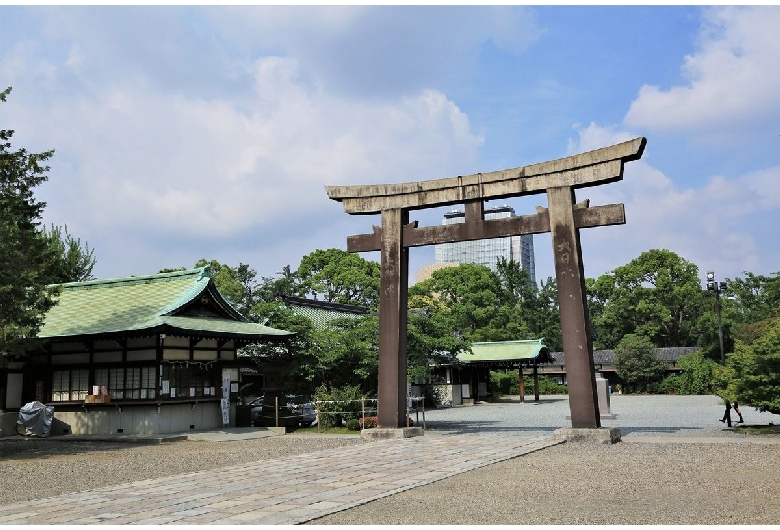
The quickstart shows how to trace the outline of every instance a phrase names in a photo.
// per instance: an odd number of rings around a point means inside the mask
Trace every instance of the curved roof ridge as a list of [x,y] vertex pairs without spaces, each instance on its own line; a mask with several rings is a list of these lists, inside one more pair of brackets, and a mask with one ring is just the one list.
[[158,314],[160,316],[169,316],[174,312],[192,301],[206,290],[211,280],[210,269],[209,265],[198,269],[192,269],[193,272],[199,270],[201,273],[188,289],[182,291],[179,297],[166,306],[161,309]]
[[69,289],[86,289],[116,286],[122,286],[147,283],[154,283],[179,279],[189,276],[197,277],[197,279],[201,279],[205,276],[210,278],[210,264],[203,267],[146,275],[117,278],[90,280],[79,282],[72,282],[53,285],[60,285],[64,288]]

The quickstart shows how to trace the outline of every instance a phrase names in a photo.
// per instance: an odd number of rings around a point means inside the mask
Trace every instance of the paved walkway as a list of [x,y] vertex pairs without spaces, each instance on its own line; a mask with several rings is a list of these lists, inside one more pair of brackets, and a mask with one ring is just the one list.
[[0,506],[0,524],[297,524],[426,484],[561,443],[548,436],[535,437],[511,435],[462,434],[458,436],[426,433],[423,437],[379,441],[295,456],[130,483],[88,491]]

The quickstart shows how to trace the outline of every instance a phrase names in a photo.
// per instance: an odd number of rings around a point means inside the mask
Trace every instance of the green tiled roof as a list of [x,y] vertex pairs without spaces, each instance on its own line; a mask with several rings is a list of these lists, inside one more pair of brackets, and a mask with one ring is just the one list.
[[369,313],[365,307],[343,304],[332,303],[295,297],[284,297],[284,303],[290,310],[299,315],[305,316],[311,320],[313,325],[317,329],[322,329],[328,327],[334,320],[346,318],[359,318]]
[[[195,331],[238,339],[283,338],[293,333],[248,322],[218,293],[211,280],[208,266],[195,269],[145,276],[62,284],[62,290],[58,304],[47,313],[44,324],[38,336],[44,339],[49,339],[143,331],[174,333],[177,329],[191,332]],[[208,300],[210,311],[202,314],[179,314],[201,299]]]
[[549,352],[547,346],[543,343],[543,339],[536,340],[526,340],[495,342],[476,342],[471,345],[472,353],[460,352],[457,357],[459,361],[466,364],[483,363],[509,363],[535,360],[545,362]]

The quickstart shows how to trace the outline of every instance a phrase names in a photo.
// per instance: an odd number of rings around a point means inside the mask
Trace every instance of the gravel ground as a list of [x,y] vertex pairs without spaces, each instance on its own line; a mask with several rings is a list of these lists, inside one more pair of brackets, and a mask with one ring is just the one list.
[[[776,477],[780,462],[780,443],[759,443],[756,436],[737,434],[718,421],[723,416],[724,405],[717,396],[652,396],[612,395],[610,408],[617,418],[602,420],[602,427],[619,427],[625,442],[613,445],[568,443],[492,465],[388,497],[310,522],[309,524],[535,524],[677,524],[776,524],[780,519],[780,482]],[[538,403],[532,399],[521,405],[517,397],[508,397],[501,403],[427,410],[424,418],[429,432],[444,435],[468,432],[552,435],[555,429],[570,426],[568,396],[541,396]],[[747,407],[740,407],[746,424],[768,424],[779,417]],[[741,443],[685,443],[694,437]],[[650,438],[654,443],[631,442]]]
[[[752,436],[734,434],[718,421],[724,412],[719,398],[710,396],[613,396],[612,409],[618,419],[602,421],[605,427],[620,427],[625,442],[611,446],[569,443],[482,468],[315,520],[314,524],[773,524],[780,520],[780,481],[776,480],[780,461],[780,444],[751,443]],[[157,445],[16,438],[0,438],[0,505],[133,481],[298,454],[362,442],[357,436],[278,435],[276,436],[229,442],[182,441]],[[569,426],[567,398],[543,395],[540,402],[484,404],[425,412],[430,437],[460,432],[550,434],[557,428]],[[743,406],[746,424],[768,424],[774,417]],[[685,437],[706,437],[742,443],[686,443]],[[643,443],[646,436],[657,438],[659,443]]]
[[356,436],[319,436],[311,434],[262,437],[257,439],[222,442],[182,441],[151,445],[127,443],[72,441],[15,437],[0,439],[0,505],[129,482],[262,460],[290,456],[363,442]]
[[780,520],[780,483],[776,476],[780,463],[780,445],[741,443],[695,444],[675,443],[622,443],[614,445],[567,443],[455,476],[312,521],[307,524],[427,524],[511,525],[524,524],[588,524],[611,525],[662,524],[666,525],[775,524]]
[[[602,427],[619,427],[624,439],[646,436],[719,437],[745,437],[735,433],[717,420],[722,419],[725,407],[721,399],[716,396],[628,395],[612,395],[610,405],[611,412],[616,415],[616,419],[602,419]],[[501,403],[455,407],[426,411],[425,417],[427,429],[448,432],[497,432],[536,435],[552,435],[555,430],[564,427],[570,427],[568,396],[540,396],[540,402],[534,402],[533,395],[522,404],[517,396],[506,397]],[[779,420],[780,416],[760,412],[751,407],[740,406],[746,424],[766,424]],[[738,420],[736,414],[732,412],[732,421]],[[417,421],[418,415],[413,413],[411,417]],[[422,413],[418,423],[422,423]]]

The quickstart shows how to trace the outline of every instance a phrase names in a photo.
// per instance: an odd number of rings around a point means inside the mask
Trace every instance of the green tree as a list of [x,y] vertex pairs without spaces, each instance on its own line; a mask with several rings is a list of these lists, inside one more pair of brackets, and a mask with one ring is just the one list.
[[290,265],[285,265],[282,270],[273,277],[263,277],[255,289],[255,295],[258,301],[267,303],[276,301],[285,296],[300,296],[301,287],[295,271],[292,271]]
[[296,333],[292,338],[282,342],[269,342],[249,345],[242,348],[242,353],[250,356],[260,371],[269,380],[273,380],[275,385],[285,389],[287,393],[302,394],[310,394],[314,390],[318,363],[315,346],[317,338],[315,329],[310,319],[305,316],[297,314],[285,307],[280,303],[267,305],[269,315],[265,320],[265,325]]
[[356,318],[341,318],[330,322],[329,326],[314,331],[312,343],[313,354],[317,361],[315,383],[331,388],[353,385],[359,385],[364,392],[375,392],[378,375],[378,317],[374,315],[366,315]]
[[220,263],[216,260],[207,260],[202,258],[195,263],[196,268],[208,266],[210,269],[210,273],[215,285],[219,291],[235,308],[239,305],[244,294],[244,289],[240,282],[236,277],[235,269],[228,265]]
[[768,276],[758,275],[745,271],[744,278],[727,279],[727,290],[722,295],[724,317],[729,319],[735,329],[743,325],[758,322],[769,318],[775,308],[780,307],[780,272],[775,272]]
[[550,351],[563,351],[563,345],[557,284],[556,280],[552,277],[548,277],[547,281],[541,281],[541,287],[537,294],[534,322],[532,329],[533,338],[543,338]]
[[303,257],[296,273],[300,295],[314,297],[328,302],[358,305],[374,309],[378,308],[379,300],[380,269],[378,263],[366,260],[356,254],[343,251],[335,248],[324,250],[317,250]]
[[429,279],[416,284],[409,289],[410,296],[437,301],[429,307],[442,313],[441,318],[446,318],[451,331],[459,333],[469,341],[483,341],[516,339],[518,324],[509,320],[512,312],[502,301],[499,295],[501,288],[498,276],[485,266],[470,264],[461,264],[456,267],[452,267],[436,270]]
[[666,364],[656,358],[656,349],[651,341],[645,336],[629,334],[620,341],[615,349],[615,366],[617,375],[623,382],[629,391],[642,392],[649,390],[652,384],[662,379],[666,369]]
[[543,306],[540,303],[538,288],[531,280],[527,270],[523,269],[521,263],[501,257],[497,262],[496,272],[501,286],[500,297],[502,304],[500,311],[504,312],[503,320],[507,321],[508,331],[518,339],[526,339],[539,338],[543,327],[540,310]]
[[737,340],[735,350],[727,359],[727,366],[729,370],[729,381],[727,389],[723,395],[724,399],[734,400],[754,407],[760,410],[780,414],[780,310],[772,316],[752,326],[751,334],[746,333],[746,340]]
[[435,299],[418,295],[410,298],[409,302],[407,344],[407,377],[410,382],[424,380],[431,374],[433,367],[437,364],[442,365],[455,364],[458,353],[462,351],[470,351],[470,342],[454,330],[447,311],[436,303]]
[[700,349],[694,352],[683,356],[677,361],[677,365],[683,372],[674,376],[675,388],[676,392],[683,395],[707,395],[716,393],[717,389],[716,384],[718,373],[722,368],[720,365],[711,359],[707,358]]
[[[50,254],[47,239],[39,228],[41,216],[46,204],[34,198],[34,189],[48,179],[47,173],[50,168],[43,164],[53,156],[54,150],[31,154],[25,149],[12,150],[10,141],[15,131],[0,129],[0,353],[23,353],[30,345],[30,341],[37,335],[46,313],[56,302],[58,289],[46,286],[49,282]],[[0,92],[0,102],[5,102],[11,88]]]
[[591,319],[598,346],[602,348],[614,347],[620,339],[630,333],[648,337],[656,347],[682,346],[696,346],[699,336],[697,322],[704,311],[704,292],[701,287],[697,267],[669,250],[654,249],[643,253],[639,257],[590,283],[592,291],[589,295],[590,307],[593,311]]
[[62,228],[52,225],[51,230],[47,232],[44,227],[43,235],[46,239],[51,260],[49,272],[49,283],[57,283],[80,282],[94,279],[92,272],[95,265],[94,250],[90,248],[87,242],[82,243],[80,239],[72,237],[66,225]]

